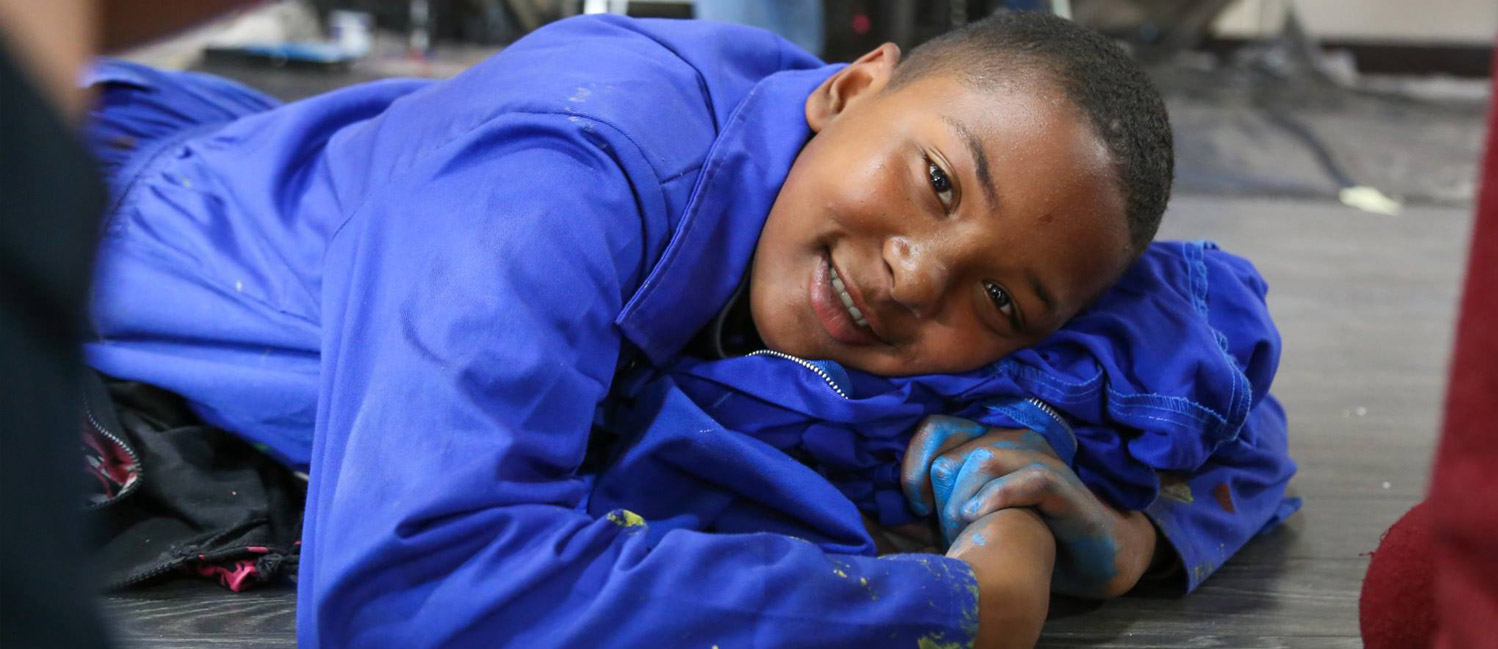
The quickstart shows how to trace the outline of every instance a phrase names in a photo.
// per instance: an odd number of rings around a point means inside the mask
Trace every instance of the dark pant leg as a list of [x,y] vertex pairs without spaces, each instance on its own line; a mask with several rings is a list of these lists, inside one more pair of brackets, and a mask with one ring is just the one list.
[[96,226],[105,194],[95,175],[93,163],[49,104],[27,82],[4,51],[0,50],[0,225],[0,495],[0,627],[5,648],[93,648],[105,646],[103,626],[96,612],[95,588],[85,567],[78,403],[82,364],[79,342]]

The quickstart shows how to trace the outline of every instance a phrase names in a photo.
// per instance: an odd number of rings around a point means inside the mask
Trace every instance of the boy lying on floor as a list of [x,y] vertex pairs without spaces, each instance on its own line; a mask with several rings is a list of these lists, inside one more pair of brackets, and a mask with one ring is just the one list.
[[[1052,591],[1104,598],[1129,591],[1152,566],[1193,588],[1256,532],[1289,514],[1282,490],[1292,472],[1281,409],[1267,394],[1279,347],[1253,267],[1207,244],[1151,243],[1169,194],[1173,152],[1164,105],[1141,71],[1107,40],[1051,16],[1004,13],[902,54],[887,44],[848,65],[826,65],[766,32],[726,25],[588,17],[552,24],[450,81],[395,80],[366,84],[285,105],[221,79],[106,63],[95,74],[102,96],[91,134],[115,192],[98,265],[90,362],[101,371],[184,394],[201,416],[311,471],[299,589],[298,635],[301,647],[1032,646]],[[934,521],[948,554],[878,556],[864,516],[887,528]]]

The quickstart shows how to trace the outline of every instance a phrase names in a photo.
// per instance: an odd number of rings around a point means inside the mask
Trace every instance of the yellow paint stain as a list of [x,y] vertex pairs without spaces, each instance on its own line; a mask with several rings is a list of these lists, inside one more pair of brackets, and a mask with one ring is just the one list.
[[867,578],[861,577],[859,581],[862,586],[868,586],[868,582]]
[[928,636],[918,639],[917,645],[918,649],[971,649],[972,645],[970,643],[954,642],[940,642],[938,638]]
[[844,578],[848,577],[847,573],[840,568],[834,568],[833,573],[838,576]]
[[635,513],[626,509],[618,509],[607,513],[607,519],[615,524],[625,528],[642,527],[647,525],[642,517]]
[[1204,581],[1205,579],[1211,575],[1211,567],[1205,564],[1199,564],[1192,567],[1193,575],[1198,582]]
[[1161,487],[1160,494],[1169,499],[1177,502],[1189,504],[1194,503],[1194,496],[1188,483],[1179,474],[1162,472],[1159,479]]

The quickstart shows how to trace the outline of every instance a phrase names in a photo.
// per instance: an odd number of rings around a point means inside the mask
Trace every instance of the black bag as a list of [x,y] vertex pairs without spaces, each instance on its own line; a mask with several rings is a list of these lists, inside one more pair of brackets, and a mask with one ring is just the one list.
[[90,371],[86,377],[82,431],[89,484],[87,508],[96,532],[96,557],[110,588],[122,588],[181,572],[217,578],[224,586],[236,592],[284,576],[295,577],[306,492],[306,479],[232,434],[203,423],[178,395],[144,383],[107,379]]

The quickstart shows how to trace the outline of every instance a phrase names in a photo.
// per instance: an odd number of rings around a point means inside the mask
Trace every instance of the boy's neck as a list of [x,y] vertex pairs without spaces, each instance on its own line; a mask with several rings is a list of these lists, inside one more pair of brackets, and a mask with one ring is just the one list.
[[739,356],[764,348],[764,344],[754,327],[749,297],[747,273],[726,304],[708,324],[696,334],[686,347],[687,354],[701,358],[721,359]]

